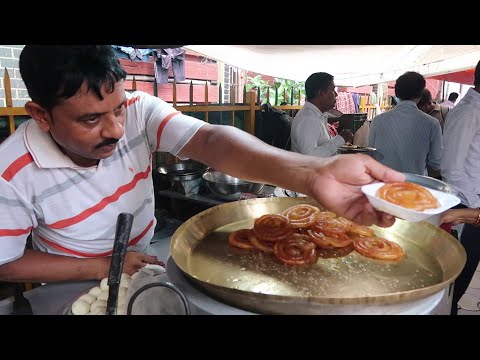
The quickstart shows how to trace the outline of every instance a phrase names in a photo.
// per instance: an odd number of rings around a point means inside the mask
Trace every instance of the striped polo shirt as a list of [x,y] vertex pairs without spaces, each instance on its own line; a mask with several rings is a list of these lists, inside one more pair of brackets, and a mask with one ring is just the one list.
[[128,249],[132,251],[143,251],[148,245],[153,235],[156,222],[154,215],[154,195],[151,162],[155,150],[177,154],[205,122],[180,113],[164,101],[142,92],[127,93],[125,133],[118,143],[113,155],[100,161],[97,166],[86,168],[78,166],[61,152],[49,134],[41,131],[34,120],[27,121],[0,145],[0,265],[15,260],[23,255],[28,236],[31,232],[34,248],[50,253],[78,257],[99,257],[111,255],[115,236],[117,216],[122,212],[133,213],[134,219]]

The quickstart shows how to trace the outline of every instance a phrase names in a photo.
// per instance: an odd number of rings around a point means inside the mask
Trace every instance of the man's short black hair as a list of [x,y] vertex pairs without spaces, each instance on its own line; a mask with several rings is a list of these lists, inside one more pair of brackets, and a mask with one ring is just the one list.
[[396,81],[395,88],[395,95],[402,100],[412,100],[421,97],[423,89],[425,88],[426,84],[425,78],[417,72],[410,71],[405,73],[399,77]]
[[79,45],[26,45],[20,54],[19,65],[21,75],[31,99],[49,111],[62,99],[66,99],[76,94],[85,81],[90,89],[102,100],[101,90],[102,86],[107,85],[107,91],[113,92],[115,84],[125,78],[127,74],[120,64],[111,46],[107,45],[95,45],[91,46]]
[[318,72],[310,75],[307,79],[305,83],[305,91],[307,100],[311,100],[316,97],[319,91],[324,91],[328,90],[329,85],[334,79],[333,75],[323,72]]

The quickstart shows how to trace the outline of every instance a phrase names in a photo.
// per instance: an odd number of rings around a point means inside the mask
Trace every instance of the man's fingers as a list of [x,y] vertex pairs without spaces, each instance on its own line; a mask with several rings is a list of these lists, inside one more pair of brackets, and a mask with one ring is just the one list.
[[370,157],[366,157],[366,165],[368,169],[371,176],[381,181],[386,182],[401,182],[405,181],[405,175],[386,166],[376,161]]

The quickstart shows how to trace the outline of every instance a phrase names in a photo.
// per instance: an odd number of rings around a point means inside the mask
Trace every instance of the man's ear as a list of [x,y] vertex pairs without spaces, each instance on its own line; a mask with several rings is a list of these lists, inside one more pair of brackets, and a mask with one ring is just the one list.
[[50,116],[49,112],[44,109],[43,107],[32,101],[30,101],[25,104],[25,108],[29,115],[35,120],[42,131],[49,132],[50,128]]

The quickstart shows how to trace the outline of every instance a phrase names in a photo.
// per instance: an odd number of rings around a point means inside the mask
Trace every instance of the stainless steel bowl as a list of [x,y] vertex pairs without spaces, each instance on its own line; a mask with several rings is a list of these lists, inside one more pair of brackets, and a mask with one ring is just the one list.
[[250,193],[257,194],[264,188],[265,184],[251,182],[234,177],[218,171],[209,170],[203,174],[203,178],[208,189],[216,196],[226,200],[237,200],[242,193]]
[[160,166],[157,170],[159,174],[167,176],[170,180],[175,181],[182,181],[193,180],[201,177],[204,172],[208,170],[208,166],[199,162],[192,161],[190,162],[185,162]]
[[[427,188],[451,194],[461,198],[459,192],[451,185],[445,182],[431,177],[414,174],[409,173],[405,173],[406,181],[418,184]],[[430,223],[436,226],[440,226],[440,222],[441,214],[436,214],[426,219],[425,221]]]
[[406,177],[406,181],[418,184],[431,189],[436,190],[455,195],[458,195],[458,191],[455,190],[454,187],[445,182],[431,177],[407,173],[403,173]]

